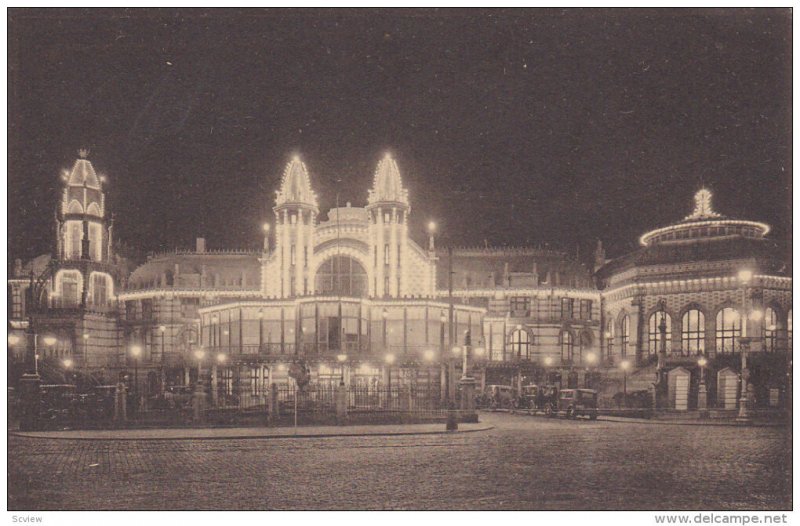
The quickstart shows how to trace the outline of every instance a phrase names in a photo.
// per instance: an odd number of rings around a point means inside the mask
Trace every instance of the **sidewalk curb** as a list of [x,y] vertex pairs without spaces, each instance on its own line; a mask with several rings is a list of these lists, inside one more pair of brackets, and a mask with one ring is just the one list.
[[731,427],[785,427],[789,425],[788,421],[784,423],[778,422],[742,423],[726,421],[700,421],[678,420],[640,419],[630,419],[598,416],[598,421],[621,423],[627,423],[649,425],[671,425],[694,426]]
[[293,439],[363,437],[376,437],[399,436],[459,434],[480,432],[494,429],[495,426],[489,425],[478,428],[450,431],[443,430],[427,431],[412,431],[368,433],[342,433],[259,435],[202,436],[164,437],[79,437],[47,436],[43,434],[49,432],[19,432],[9,431],[8,435],[26,438],[53,440],[109,441],[165,441],[188,440],[234,440],[257,439],[263,440],[280,439]]

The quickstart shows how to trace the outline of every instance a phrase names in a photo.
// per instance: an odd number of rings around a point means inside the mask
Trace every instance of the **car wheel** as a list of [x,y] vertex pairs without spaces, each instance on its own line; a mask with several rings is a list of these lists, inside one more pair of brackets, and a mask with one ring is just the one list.
[[594,411],[590,413],[590,420],[597,420],[598,416],[598,413],[595,411]]
[[544,409],[545,416],[549,417],[553,417],[554,415],[553,409],[551,405],[549,404],[547,404]]
[[567,419],[571,419],[575,418],[575,414],[573,408],[568,408],[566,412],[566,417]]

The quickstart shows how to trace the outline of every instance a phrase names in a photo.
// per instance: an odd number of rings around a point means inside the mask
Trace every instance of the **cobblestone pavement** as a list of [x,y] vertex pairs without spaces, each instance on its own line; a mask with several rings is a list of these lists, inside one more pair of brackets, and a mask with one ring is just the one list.
[[140,441],[86,441],[9,437],[9,510],[104,509],[727,509],[791,509],[791,429],[626,424],[622,423],[555,420],[516,415],[487,414],[481,420],[497,427],[490,431],[451,435],[339,438]]

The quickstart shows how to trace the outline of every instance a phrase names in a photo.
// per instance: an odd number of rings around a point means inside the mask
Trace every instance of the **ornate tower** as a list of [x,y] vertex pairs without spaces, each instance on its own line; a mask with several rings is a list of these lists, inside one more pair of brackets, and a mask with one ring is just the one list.
[[319,211],[316,195],[311,188],[309,175],[306,166],[296,155],[287,165],[283,175],[281,186],[277,193],[274,210],[276,217],[276,256],[279,262],[280,284],[276,289],[279,293],[279,297],[291,297],[313,293],[314,286],[311,266],[313,255],[315,227]]
[[408,220],[410,209],[407,189],[403,188],[399,168],[389,153],[379,162],[375,173],[373,187],[369,192],[367,209],[369,216],[369,236],[375,275],[373,287],[376,297],[400,297],[405,295],[408,287]]
[[59,268],[54,278],[52,296],[65,305],[104,305],[113,293],[113,280],[108,270],[113,258],[112,247],[112,227],[105,208],[105,196],[102,188],[103,178],[97,175],[91,162],[87,159],[89,151],[81,149],[71,171],[65,170],[62,175],[63,187],[61,201],[56,214],[57,247],[56,258],[59,262]]

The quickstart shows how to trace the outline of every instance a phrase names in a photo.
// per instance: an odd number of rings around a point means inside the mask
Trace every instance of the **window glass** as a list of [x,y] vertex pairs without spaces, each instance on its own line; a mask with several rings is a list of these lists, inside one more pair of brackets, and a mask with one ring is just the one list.
[[704,314],[698,309],[692,309],[683,314],[681,325],[681,346],[683,351],[695,354],[705,352],[704,344],[705,342],[705,323]]
[[716,352],[729,353],[735,352],[739,337],[741,337],[742,321],[737,310],[729,307],[719,311],[716,318]]

